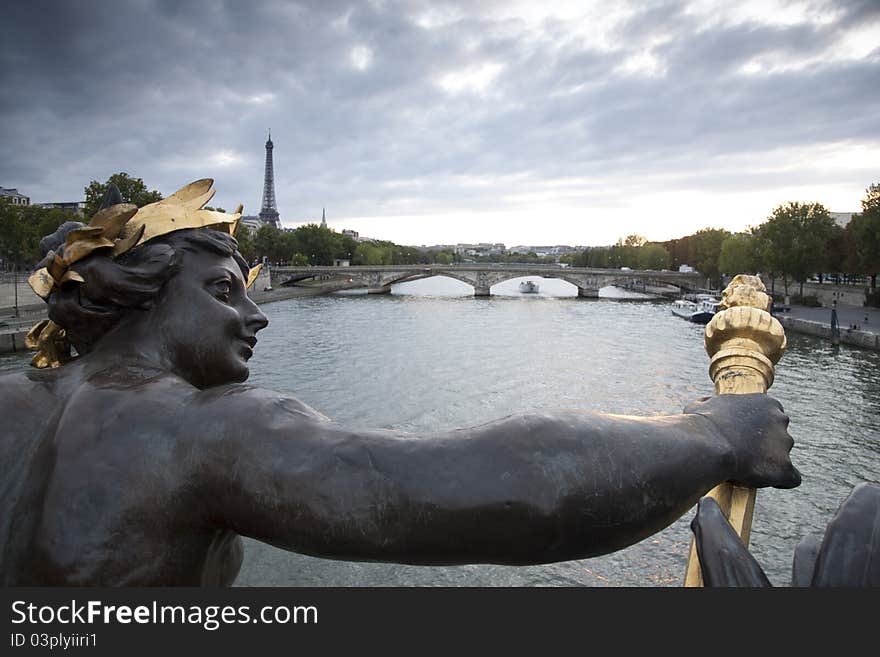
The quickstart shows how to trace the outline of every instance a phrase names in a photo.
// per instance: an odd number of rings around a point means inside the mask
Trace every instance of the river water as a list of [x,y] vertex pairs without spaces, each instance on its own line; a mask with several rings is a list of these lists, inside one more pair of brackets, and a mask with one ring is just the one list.
[[[475,425],[514,413],[576,409],[645,416],[678,413],[688,401],[713,393],[702,341],[703,328],[673,316],[667,302],[575,298],[576,289],[563,281],[538,279],[540,294],[519,295],[517,280],[495,285],[492,298],[473,298],[471,287],[450,279],[437,278],[394,286],[392,295],[338,295],[292,299],[262,306],[271,323],[262,333],[251,367],[251,383],[289,392],[340,423],[351,426],[423,432]],[[789,333],[789,349],[779,364],[771,394],[781,401],[792,420],[789,429],[796,441],[791,457],[803,475],[803,485],[793,490],[762,489],[758,497],[750,549],[775,585],[788,586],[794,547],[805,534],[820,532],[856,483],[880,481],[880,354]],[[680,586],[690,543],[691,512],[662,532],[620,552],[588,560],[524,567],[485,565],[426,567],[324,560],[285,552],[246,538],[246,559],[236,584],[272,586],[555,586]],[[27,366],[23,355],[0,357],[0,371]]]

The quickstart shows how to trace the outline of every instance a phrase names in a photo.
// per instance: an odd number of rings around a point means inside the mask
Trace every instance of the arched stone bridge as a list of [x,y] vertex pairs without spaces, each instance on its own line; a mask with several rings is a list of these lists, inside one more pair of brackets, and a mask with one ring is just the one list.
[[695,291],[702,289],[705,279],[701,274],[664,271],[628,271],[615,269],[563,268],[552,265],[505,265],[488,263],[461,265],[402,265],[334,267],[315,266],[297,267],[272,267],[271,272],[272,286],[293,285],[300,281],[323,277],[344,277],[345,281],[339,287],[364,287],[375,293],[389,293],[392,284],[438,276],[445,276],[474,286],[474,296],[489,296],[491,287],[506,280],[522,277],[537,277],[561,279],[577,286],[578,297],[597,298],[601,287],[615,286],[631,289],[663,288],[672,285],[680,290]]

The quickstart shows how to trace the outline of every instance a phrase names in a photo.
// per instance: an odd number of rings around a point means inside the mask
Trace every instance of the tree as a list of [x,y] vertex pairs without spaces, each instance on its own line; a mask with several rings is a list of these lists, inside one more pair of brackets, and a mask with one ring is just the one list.
[[873,184],[866,191],[866,197],[862,202],[863,211],[853,216],[848,226],[851,231],[856,254],[856,260],[861,271],[870,277],[872,290],[876,290],[876,284],[877,276],[880,271],[880,184]]
[[581,255],[576,264],[580,266],[592,268],[610,268],[611,247],[588,247]]
[[800,285],[800,296],[803,297],[803,283],[811,275],[823,269],[827,261],[827,248],[833,233],[834,221],[825,207],[817,203],[789,202],[774,209],[766,223],[761,226],[761,231],[766,242],[765,249],[765,258],[773,264],[774,268],[783,273],[787,293],[787,278],[790,274]]
[[644,246],[647,242],[646,238],[640,235],[636,234],[632,234],[627,236],[623,242],[623,245],[627,247],[634,247],[636,248]]
[[866,198],[861,201],[863,212],[874,211],[880,211],[880,183],[876,183],[869,186],[866,190]]
[[27,237],[26,232],[26,224],[21,218],[20,206],[16,206],[10,203],[4,198],[0,198],[0,255],[6,264],[19,263],[26,248]]
[[256,258],[260,260],[266,258],[271,261],[275,261],[280,243],[280,231],[271,224],[262,224],[253,235],[253,247]]
[[755,240],[749,233],[740,233],[729,236],[722,243],[719,258],[719,272],[732,276],[742,273],[752,273],[757,272],[755,252],[756,245]]
[[13,264],[19,267],[32,267],[42,258],[38,244],[42,238],[52,233],[65,221],[77,221],[82,219],[72,212],[54,208],[45,208],[35,205],[23,206],[13,205],[4,199],[0,199],[0,257],[7,267]]
[[440,251],[432,252],[430,256],[432,261],[437,264],[443,265],[447,265],[452,264],[453,260],[453,254],[448,251],[442,250]]
[[295,232],[299,245],[300,252],[307,257],[310,265],[332,265],[336,248],[336,241],[340,236],[331,229],[312,223],[297,228]]
[[234,233],[234,236],[238,243],[238,248],[243,257],[250,263],[254,263],[257,258],[252,236],[248,227],[241,223],[239,223]]
[[422,254],[417,248],[409,246],[393,245],[392,248],[392,260],[391,264],[400,264],[405,265],[418,264],[422,259]]
[[751,228],[751,235],[754,246],[755,268],[770,277],[770,292],[772,296],[775,292],[775,281],[778,276],[782,275],[786,296],[788,293],[788,282],[787,275],[783,274],[781,253],[774,249],[774,242],[777,240],[773,233],[781,230],[781,226],[770,227],[765,223]]
[[[833,274],[836,280],[839,274],[844,274],[849,271],[848,267],[849,263],[849,254],[851,243],[851,232],[835,224],[829,237],[826,252],[826,260],[824,269],[826,273]],[[819,277],[820,284],[822,281],[822,275],[820,272]]]
[[608,256],[608,265],[612,268],[628,267],[633,268],[639,268],[638,253],[641,247],[646,243],[646,239],[639,235],[632,234],[624,238],[620,238],[617,243],[610,248]]
[[296,231],[290,232],[281,231],[278,237],[276,249],[270,257],[274,260],[280,262],[288,262],[292,261],[295,255],[301,252],[301,245]]
[[382,248],[371,242],[362,242],[358,244],[353,255],[352,264],[359,265],[377,265],[386,264],[383,262],[385,254]]
[[693,265],[689,260],[690,253],[689,249],[690,245],[690,236],[686,236],[681,238],[670,240],[661,244],[670,252],[671,262],[670,268],[677,271],[681,265]]
[[722,243],[730,236],[729,232],[723,229],[705,228],[690,236],[689,245],[689,259],[691,266],[708,278],[713,286],[720,285],[720,276],[719,261]]
[[660,270],[668,268],[670,260],[670,254],[661,244],[655,243],[648,243],[638,248],[637,257],[638,268],[643,270],[647,269]]
[[84,190],[86,205],[84,213],[87,220],[97,212],[110,185],[114,183],[119,190],[124,202],[134,204],[139,207],[161,200],[163,195],[155,190],[149,191],[142,178],[134,178],[125,172],[120,172],[110,176],[108,180],[104,183],[92,180]]
[[357,240],[347,235],[341,235],[337,240],[337,248],[335,256],[339,258],[351,260],[352,257],[358,245]]

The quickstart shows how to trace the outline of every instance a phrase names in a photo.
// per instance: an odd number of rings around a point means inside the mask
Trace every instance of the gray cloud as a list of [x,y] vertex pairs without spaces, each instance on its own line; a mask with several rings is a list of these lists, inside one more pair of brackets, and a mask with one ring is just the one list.
[[[847,142],[877,147],[880,122],[880,49],[862,58],[836,59],[827,55],[843,47],[851,31],[880,22],[876,2],[827,4],[834,20],[780,24],[755,16],[743,21],[707,21],[677,1],[640,5],[597,44],[573,21],[549,17],[538,24],[499,15],[507,3],[473,3],[367,2],[169,2],[142,0],[123,3],[21,2],[7,5],[0,31],[0,68],[6,93],[0,96],[0,122],[4,129],[0,184],[21,188],[36,201],[77,199],[88,182],[124,169],[167,194],[190,180],[210,175],[217,180],[218,202],[230,207],[242,200],[250,212],[259,209],[265,134],[272,128],[279,209],[288,222],[314,218],[328,205],[337,217],[507,207],[498,199],[567,178],[615,182],[623,190],[663,188],[675,177],[709,191],[816,182],[816,175],[803,170],[796,181],[768,171],[763,177],[747,171],[707,175],[707,166],[724,158],[747,159],[771,150]],[[458,78],[458,93],[442,89],[443,76],[484,67],[485,86]],[[450,21],[427,30],[417,21],[440,6]],[[583,202],[606,203],[609,191],[584,185]],[[828,182],[841,183],[850,172],[824,172]],[[750,75],[743,68],[764,60],[769,68]],[[876,181],[857,180],[860,189]]]

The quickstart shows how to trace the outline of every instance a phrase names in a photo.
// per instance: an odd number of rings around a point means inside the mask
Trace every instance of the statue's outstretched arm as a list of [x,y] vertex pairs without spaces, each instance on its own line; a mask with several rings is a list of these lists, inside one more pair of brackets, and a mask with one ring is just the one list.
[[187,431],[198,431],[209,454],[201,476],[212,517],[231,530],[294,551],[332,558],[424,564],[490,563],[521,564],[549,562],[598,555],[632,544],[672,523],[718,482],[733,478],[757,486],[797,486],[798,476],[787,458],[791,443],[785,428],[787,421],[778,404],[762,395],[717,397],[682,415],[648,418],[578,414],[515,416],[478,427],[422,436],[387,431],[349,430],[329,421],[290,397],[254,388],[233,387],[204,393]]

